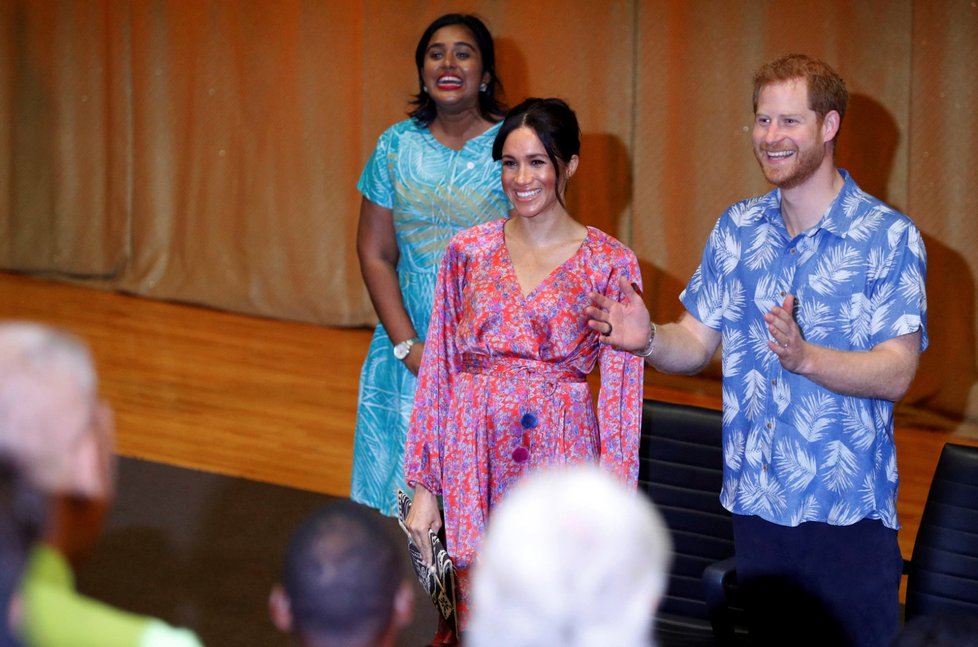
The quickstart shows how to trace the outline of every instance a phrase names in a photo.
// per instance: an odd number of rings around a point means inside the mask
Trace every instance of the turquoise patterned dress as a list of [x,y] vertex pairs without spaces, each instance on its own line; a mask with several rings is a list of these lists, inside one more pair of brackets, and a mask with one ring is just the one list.
[[[444,249],[452,236],[465,228],[506,215],[510,206],[501,185],[500,165],[491,158],[492,146],[500,123],[470,141],[458,152],[439,143],[427,128],[410,119],[388,128],[381,137],[356,186],[366,199],[380,206],[392,209],[396,238],[400,255],[397,271],[405,306],[419,336],[424,339],[429,323],[438,268]],[[382,326],[377,325],[361,372],[354,446],[351,498],[393,517],[396,513],[396,489],[407,489],[403,472],[403,456],[417,379],[392,353],[393,343]]]

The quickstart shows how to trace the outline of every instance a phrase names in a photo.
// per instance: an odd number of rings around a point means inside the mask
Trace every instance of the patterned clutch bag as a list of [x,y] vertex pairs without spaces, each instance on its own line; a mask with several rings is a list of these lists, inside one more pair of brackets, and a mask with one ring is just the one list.
[[415,544],[405,524],[411,505],[411,498],[398,488],[397,496],[398,502],[398,521],[407,536],[411,565],[422,587],[429,596],[445,621],[457,632],[457,626],[455,596],[455,575],[454,564],[438,535],[429,529],[429,538],[432,548],[433,564],[429,565],[425,561],[420,547]]

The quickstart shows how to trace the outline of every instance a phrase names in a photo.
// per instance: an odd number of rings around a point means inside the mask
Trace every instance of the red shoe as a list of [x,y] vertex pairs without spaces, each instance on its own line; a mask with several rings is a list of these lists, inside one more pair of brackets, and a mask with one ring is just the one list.
[[439,615],[439,621],[437,630],[435,636],[432,641],[431,647],[457,647],[460,642],[453,625],[453,623],[445,619]]

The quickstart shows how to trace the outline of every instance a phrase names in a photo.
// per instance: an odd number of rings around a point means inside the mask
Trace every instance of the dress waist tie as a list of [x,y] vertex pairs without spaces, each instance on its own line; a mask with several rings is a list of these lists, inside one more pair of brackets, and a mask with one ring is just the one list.
[[553,362],[524,358],[491,356],[471,354],[464,354],[462,358],[462,371],[471,374],[480,374],[496,376],[503,376],[514,379],[528,379],[539,380],[549,384],[554,390],[559,383],[577,383],[586,382],[586,375],[576,369]]

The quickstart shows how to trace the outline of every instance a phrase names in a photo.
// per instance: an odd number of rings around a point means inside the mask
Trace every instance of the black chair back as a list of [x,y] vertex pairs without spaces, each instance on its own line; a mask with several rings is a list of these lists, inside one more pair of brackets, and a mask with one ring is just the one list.
[[928,494],[907,572],[906,619],[910,620],[916,616],[947,615],[965,615],[978,616],[978,447],[947,443],[943,448]]
[[712,630],[704,599],[703,572],[709,564],[734,556],[731,515],[720,505],[719,496],[722,484],[722,415],[720,411],[645,399],[643,410],[640,452],[639,488],[652,498],[668,525],[674,545],[674,553],[667,594],[659,610],[659,644],[671,643],[661,632],[702,633],[705,644],[712,642]]

